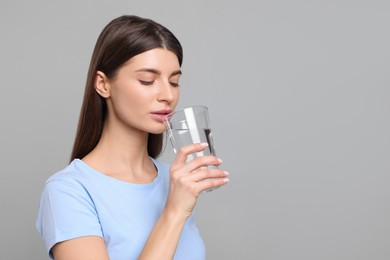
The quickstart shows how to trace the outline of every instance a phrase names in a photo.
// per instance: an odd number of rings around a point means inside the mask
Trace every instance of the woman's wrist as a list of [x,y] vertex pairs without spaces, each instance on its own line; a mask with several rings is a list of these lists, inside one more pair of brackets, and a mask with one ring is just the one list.
[[173,206],[166,206],[163,211],[162,214],[163,215],[167,218],[167,220],[174,222],[180,222],[184,221],[184,222],[191,216],[191,212],[179,209]]
[[169,207],[165,207],[153,229],[139,258],[140,259],[172,259],[174,255],[181,233],[186,221],[191,214],[185,214],[185,212]]

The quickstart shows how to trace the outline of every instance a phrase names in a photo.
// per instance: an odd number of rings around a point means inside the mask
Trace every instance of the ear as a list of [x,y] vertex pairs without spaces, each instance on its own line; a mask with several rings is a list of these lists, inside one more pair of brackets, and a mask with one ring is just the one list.
[[97,71],[95,77],[94,85],[96,92],[104,98],[109,98],[110,96],[110,85],[108,81],[108,79],[104,73],[100,71]]

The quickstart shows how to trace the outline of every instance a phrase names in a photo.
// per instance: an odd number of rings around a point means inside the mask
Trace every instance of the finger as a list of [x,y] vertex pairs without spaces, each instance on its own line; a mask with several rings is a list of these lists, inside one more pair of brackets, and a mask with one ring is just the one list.
[[189,172],[195,172],[207,168],[207,166],[212,165],[218,166],[221,165],[222,161],[220,158],[213,156],[199,156],[189,162],[185,165],[183,166],[183,170]]
[[216,178],[227,178],[229,175],[230,174],[226,171],[225,171],[218,169],[208,169],[204,170],[200,170],[190,175],[189,180],[192,181],[198,182],[200,181],[204,181],[205,179]]
[[216,188],[224,185],[228,183],[230,179],[226,178],[214,178],[212,179],[207,179],[197,183],[199,191],[199,193],[206,190]]
[[176,169],[177,168],[181,167],[186,164],[187,158],[190,154],[202,151],[209,145],[206,143],[196,143],[198,144],[193,144],[181,147],[178,152],[172,164],[172,168]]

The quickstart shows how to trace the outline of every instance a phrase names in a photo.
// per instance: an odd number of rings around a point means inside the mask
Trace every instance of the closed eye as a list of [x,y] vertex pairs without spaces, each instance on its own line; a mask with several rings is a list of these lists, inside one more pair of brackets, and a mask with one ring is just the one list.
[[170,82],[171,86],[174,87],[179,87],[180,85],[179,84],[174,82]]
[[153,84],[155,82],[153,81],[149,81],[139,80],[139,82],[143,85],[144,85],[148,86]]

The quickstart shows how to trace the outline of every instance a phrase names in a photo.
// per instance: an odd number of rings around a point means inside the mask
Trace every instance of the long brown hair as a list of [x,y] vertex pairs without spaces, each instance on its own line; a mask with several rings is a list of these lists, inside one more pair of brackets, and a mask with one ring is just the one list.
[[[175,53],[179,61],[180,66],[182,65],[183,53],[181,44],[173,34],[173,33],[163,26],[149,19],[142,18],[137,16],[125,15],[112,20],[103,30],[98,38],[93,52],[87,77],[83,101],[80,114],[79,122],[71,157],[71,161],[76,158],[82,158],[94,149],[101,137],[107,112],[107,108],[106,101],[95,91],[94,84],[96,72],[101,71],[110,79],[114,78],[120,67],[131,58],[141,53],[156,48],[165,48]],[[155,158],[159,156],[162,150],[163,134],[149,134],[148,143],[147,148],[149,156]]]

